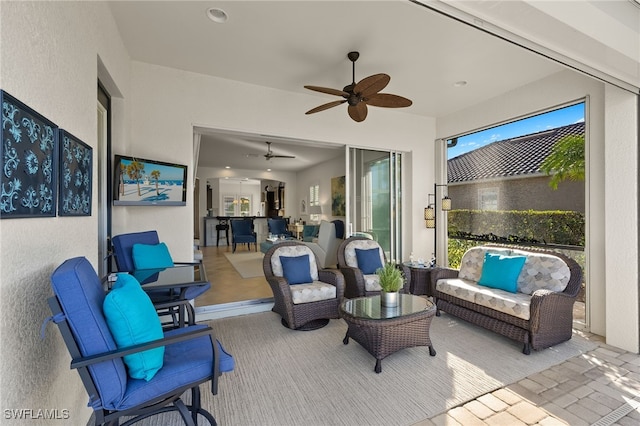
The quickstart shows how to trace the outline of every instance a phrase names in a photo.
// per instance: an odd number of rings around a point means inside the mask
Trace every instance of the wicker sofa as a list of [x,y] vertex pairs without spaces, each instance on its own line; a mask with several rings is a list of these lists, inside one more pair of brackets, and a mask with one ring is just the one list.
[[[455,316],[523,343],[523,353],[528,355],[532,349],[536,350],[543,349],[570,339],[572,335],[573,305],[582,283],[582,270],[575,261],[559,253],[529,248],[487,245],[469,249],[462,257],[460,270],[436,267],[431,274],[431,282],[432,290],[438,309]],[[515,293],[478,284],[482,275],[486,252],[507,256],[525,256],[526,260],[517,277],[517,289]]]

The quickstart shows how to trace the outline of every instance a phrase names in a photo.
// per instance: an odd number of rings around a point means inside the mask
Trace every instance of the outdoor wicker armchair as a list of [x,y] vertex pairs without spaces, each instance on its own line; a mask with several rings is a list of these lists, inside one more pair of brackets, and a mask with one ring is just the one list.
[[[282,324],[289,328],[299,330],[310,330],[322,327],[328,323],[330,318],[340,318],[339,307],[344,297],[344,278],[339,270],[318,268],[318,261],[312,250],[301,242],[293,241],[283,241],[275,244],[266,252],[263,261],[263,268],[265,276],[272,290],[274,298],[274,306],[272,310],[282,316]],[[304,273],[308,278],[294,281],[291,274],[299,275]],[[297,265],[293,270],[290,261],[302,261],[304,266]]]

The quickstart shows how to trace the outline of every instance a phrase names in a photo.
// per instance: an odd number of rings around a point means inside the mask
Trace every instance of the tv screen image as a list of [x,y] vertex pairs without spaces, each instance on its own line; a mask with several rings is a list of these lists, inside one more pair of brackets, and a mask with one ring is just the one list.
[[159,161],[121,155],[115,155],[114,168],[114,205],[155,205],[182,206],[186,205],[187,166]]

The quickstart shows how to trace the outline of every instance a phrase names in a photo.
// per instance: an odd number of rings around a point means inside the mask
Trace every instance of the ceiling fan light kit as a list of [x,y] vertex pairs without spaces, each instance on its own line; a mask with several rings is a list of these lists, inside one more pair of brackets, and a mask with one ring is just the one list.
[[368,112],[367,105],[380,107],[395,108],[408,107],[412,105],[412,101],[401,96],[390,94],[378,93],[387,86],[390,81],[390,76],[382,73],[369,76],[363,79],[356,84],[355,79],[355,63],[359,57],[359,52],[353,51],[347,55],[348,59],[352,62],[352,83],[346,86],[341,90],[317,86],[305,85],[304,87],[310,90],[342,97],[345,99],[330,102],[319,106],[306,112],[307,115],[322,111],[342,104],[346,102],[348,105],[348,114],[355,122],[361,122],[365,120]]

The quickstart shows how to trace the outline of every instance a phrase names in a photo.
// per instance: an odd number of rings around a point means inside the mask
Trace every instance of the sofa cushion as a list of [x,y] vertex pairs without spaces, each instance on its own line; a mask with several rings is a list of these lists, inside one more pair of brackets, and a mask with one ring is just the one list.
[[483,286],[500,289],[514,293],[517,291],[517,281],[520,273],[527,258],[521,255],[515,256],[507,256],[500,254],[486,252],[481,276],[478,284]]
[[330,284],[318,281],[314,281],[313,283],[290,286],[290,290],[292,295],[293,305],[331,299],[336,299],[336,287]]
[[541,289],[545,289],[557,292],[562,292],[566,287],[570,279],[571,273],[569,268],[565,261],[556,256],[543,253],[534,253],[518,250],[514,250],[512,254],[520,254],[528,256],[518,280],[517,285],[519,292],[531,295],[537,290]]
[[360,249],[356,248],[355,251],[358,264],[358,268],[366,275],[375,274],[378,269],[383,267],[378,248],[366,249]]
[[274,275],[278,277],[284,277],[282,263],[280,260],[280,256],[293,257],[301,256],[306,254],[309,255],[309,268],[312,281],[318,281],[318,269],[315,255],[309,247],[305,245],[295,245],[293,246],[286,246],[278,247],[274,252],[271,258],[271,266]]
[[299,256],[292,257],[286,256],[280,256],[280,260],[283,270],[283,275],[289,284],[294,285],[313,282],[310,272],[309,254]]
[[530,317],[530,306],[531,296],[523,293],[513,293],[498,289],[486,288],[480,287],[475,295],[475,303],[518,318],[529,321]]
[[[376,248],[379,249],[380,247],[379,243],[373,240],[365,239],[367,240],[358,240],[360,239],[349,242],[345,247],[344,252],[345,262],[349,267],[358,268],[358,260],[356,256],[356,249],[360,249],[364,250]],[[380,257],[381,265],[384,264],[384,255],[380,249]]]
[[439,279],[436,284],[437,291],[465,301],[479,305],[525,320],[530,320],[530,304],[531,296],[521,293],[512,293],[501,290],[481,286],[473,281],[457,278]]
[[365,284],[365,291],[371,292],[372,291],[381,291],[382,289],[379,283],[379,276],[376,274],[371,274],[367,275],[363,275],[364,280]]
[[436,286],[437,291],[466,301],[471,303],[475,303],[476,292],[478,291],[478,286],[474,281],[458,278],[449,278],[447,279],[441,279],[437,281]]
[[462,257],[459,272],[459,278],[470,280],[475,282],[479,281],[481,276],[485,253],[494,253],[506,255],[510,255],[512,250],[504,248],[490,247],[483,247],[479,246],[477,247],[473,247],[466,251]]

